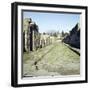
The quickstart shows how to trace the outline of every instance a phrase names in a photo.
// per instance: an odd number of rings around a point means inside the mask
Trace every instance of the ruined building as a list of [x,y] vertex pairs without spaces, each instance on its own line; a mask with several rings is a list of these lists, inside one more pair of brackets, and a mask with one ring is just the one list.
[[[39,40],[38,42],[39,38],[38,40],[39,36],[39,33],[37,24],[34,22],[33,22],[31,18],[25,18],[23,21],[23,51],[28,51],[26,52],[32,51],[38,48],[39,44]],[[36,42],[37,42],[37,43],[36,44]]]
[[36,50],[39,48],[42,48],[51,44],[54,42],[54,37],[49,36],[51,35],[40,33],[39,30],[38,25],[34,22],[33,22],[31,18],[25,18],[23,21],[23,50],[24,52],[28,52]]
[[63,41],[62,39],[63,42],[72,46],[76,48],[79,48],[80,50],[80,27],[78,22],[75,26],[66,37],[64,37]]

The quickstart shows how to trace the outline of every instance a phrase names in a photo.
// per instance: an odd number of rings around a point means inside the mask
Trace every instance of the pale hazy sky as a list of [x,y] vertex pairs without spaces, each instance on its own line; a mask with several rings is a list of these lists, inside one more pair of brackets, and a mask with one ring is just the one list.
[[23,18],[32,18],[32,21],[36,22],[36,23],[39,27],[39,32],[43,33],[41,32],[47,32],[51,30],[53,30],[61,32],[63,30],[65,32],[67,32],[71,30],[76,24],[76,23],[80,22],[80,14],[76,14],[64,13],[50,13],[42,12],[38,12],[24,11],[23,14]]

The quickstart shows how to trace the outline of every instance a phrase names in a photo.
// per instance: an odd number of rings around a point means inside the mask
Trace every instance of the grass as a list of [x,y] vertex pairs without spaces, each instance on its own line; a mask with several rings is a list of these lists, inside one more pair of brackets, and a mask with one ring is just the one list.
[[31,52],[27,53],[25,52],[23,55],[23,59],[24,63],[28,60],[32,60],[36,61],[42,58],[43,54],[44,55],[50,50],[54,47],[54,45],[51,45],[47,46],[43,48],[41,48],[36,51]]
[[[24,75],[35,76],[39,76],[54,75],[75,75],[80,74],[80,56],[74,52],[62,43],[58,42],[56,43],[55,43],[51,45],[45,47],[33,52],[28,53],[24,53],[23,61],[24,59],[23,69]],[[35,66],[35,62],[37,62],[36,64]],[[36,69],[37,68],[39,69]]]

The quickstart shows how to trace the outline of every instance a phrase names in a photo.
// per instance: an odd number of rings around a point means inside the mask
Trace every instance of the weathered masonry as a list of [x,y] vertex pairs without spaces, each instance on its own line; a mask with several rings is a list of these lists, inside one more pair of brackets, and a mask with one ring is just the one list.
[[39,39],[40,41],[39,37],[39,33],[37,24],[34,22],[33,22],[31,18],[26,18],[25,20],[24,18],[23,25],[23,50],[27,52],[32,51],[38,48],[39,46]]
[[73,29],[72,27],[72,29],[69,34],[70,35],[68,35],[63,39],[63,43],[64,42],[72,46],[80,49],[80,26],[78,22]]
[[34,22],[33,22],[31,18],[25,18],[23,21],[23,51],[26,52],[37,50],[38,48],[42,48],[53,43],[54,41],[54,37],[47,34],[44,34],[39,32],[39,28],[37,24]]

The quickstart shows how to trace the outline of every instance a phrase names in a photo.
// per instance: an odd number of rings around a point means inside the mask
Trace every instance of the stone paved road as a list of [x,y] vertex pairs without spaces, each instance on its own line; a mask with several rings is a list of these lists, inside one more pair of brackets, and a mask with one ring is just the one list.
[[24,61],[23,68],[23,75],[26,76],[43,76],[58,75],[79,75],[80,73],[80,56],[74,52],[62,43],[61,42],[57,42],[53,44],[45,47],[33,52],[31,52],[28,54],[25,53],[24,55],[24,59],[23,63]]

